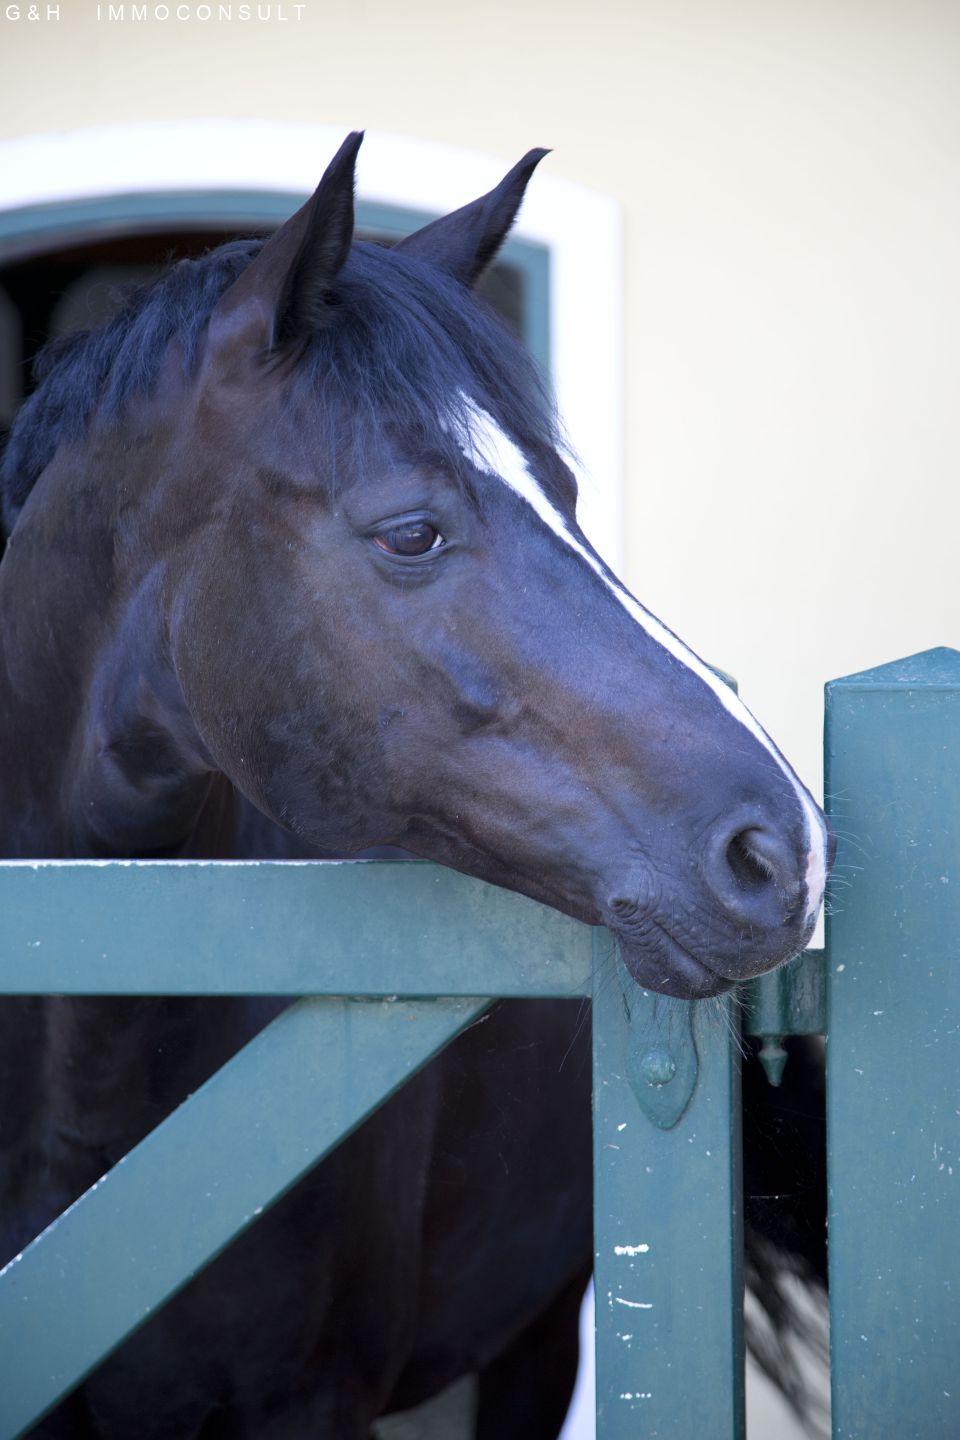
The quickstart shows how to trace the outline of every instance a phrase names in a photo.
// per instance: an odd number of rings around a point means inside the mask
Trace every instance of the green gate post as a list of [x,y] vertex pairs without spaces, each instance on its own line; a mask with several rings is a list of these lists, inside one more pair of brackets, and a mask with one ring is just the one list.
[[626,974],[606,931],[595,936],[594,1005],[595,1272],[597,1340],[597,1427],[600,1440],[636,1440],[640,1436],[671,1440],[736,1440],[743,1435],[742,1220],[740,1177],[739,1078],[735,1023],[728,999],[694,1005],[645,992]]
[[828,920],[829,1039],[828,1048],[829,1221],[834,1435],[840,1440],[943,1440],[960,1435],[960,652],[940,648],[834,682],[827,687],[827,790],[839,839],[837,876],[851,885],[836,890],[835,912]]

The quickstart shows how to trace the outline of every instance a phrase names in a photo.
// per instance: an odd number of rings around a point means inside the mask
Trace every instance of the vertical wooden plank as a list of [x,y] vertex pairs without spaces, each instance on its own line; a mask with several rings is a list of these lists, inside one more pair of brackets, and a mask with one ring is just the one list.
[[829,1223],[834,1434],[844,1440],[868,1440],[876,1436],[943,1437],[960,1433],[960,652],[939,649],[835,682],[827,688],[827,782],[840,842],[837,873],[842,882],[828,926],[829,1039],[828,1046]]
[[606,933],[598,931],[594,999],[595,1264],[597,1329],[597,1440],[689,1440],[693,1437],[736,1440],[743,1435],[742,1214],[740,1171],[739,1071],[729,1000],[689,1004],[644,992],[625,972]]

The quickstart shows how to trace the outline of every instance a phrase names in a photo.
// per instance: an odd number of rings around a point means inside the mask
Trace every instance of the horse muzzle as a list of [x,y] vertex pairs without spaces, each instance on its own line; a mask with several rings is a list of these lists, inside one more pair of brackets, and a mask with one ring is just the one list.
[[[683,868],[684,881],[671,885],[667,895],[659,884],[655,894],[648,875],[635,872],[603,908],[603,920],[616,937],[627,969],[640,986],[685,999],[706,998],[775,967],[800,952],[810,939],[822,899],[822,884],[811,894],[809,843],[773,824],[756,805],[745,805],[719,819],[705,836],[695,864]],[[834,837],[826,831],[820,871],[829,870],[835,850]]]

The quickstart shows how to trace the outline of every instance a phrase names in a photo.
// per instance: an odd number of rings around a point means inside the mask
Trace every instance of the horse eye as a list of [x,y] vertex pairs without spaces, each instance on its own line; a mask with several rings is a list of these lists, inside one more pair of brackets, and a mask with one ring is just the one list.
[[403,556],[418,556],[440,548],[444,543],[444,538],[433,524],[425,521],[411,521],[384,531],[374,537],[375,542],[380,548],[388,553]]

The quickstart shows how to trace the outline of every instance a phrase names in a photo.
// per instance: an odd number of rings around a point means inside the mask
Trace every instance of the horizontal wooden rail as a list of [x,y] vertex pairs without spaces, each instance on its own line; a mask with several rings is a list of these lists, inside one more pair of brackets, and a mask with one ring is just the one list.
[[475,995],[573,997],[591,994],[591,929],[529,899],[425,862],[389,861],[315,862],[0,862],[0,994],[324,995],[429,997]]

